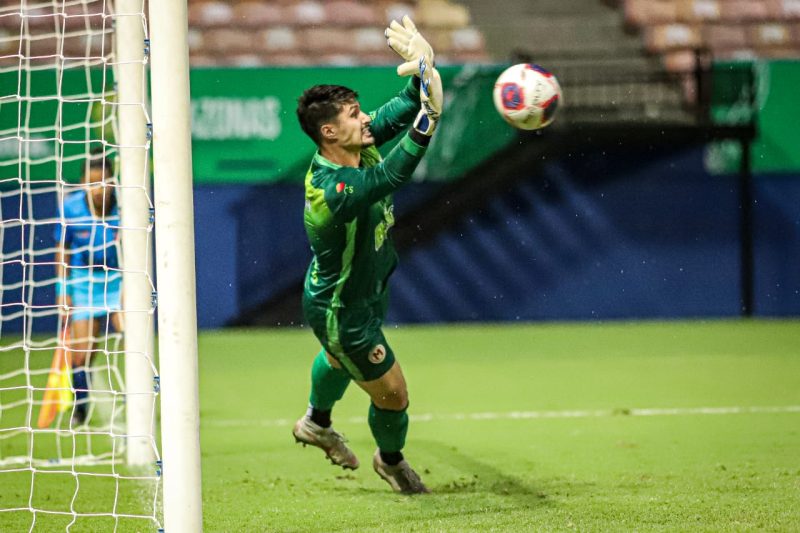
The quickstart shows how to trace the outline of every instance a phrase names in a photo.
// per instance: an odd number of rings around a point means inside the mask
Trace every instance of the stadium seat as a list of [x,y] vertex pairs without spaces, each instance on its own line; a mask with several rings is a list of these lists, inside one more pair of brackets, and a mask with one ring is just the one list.
[[770,5],[773,12],[777,17],[783,19],[800,20],[800,0],[770,0]]
[[351,0],[334,0],[325,4],[326,17],[329,23],[338,25],[349,26],[375,26],[384,24],[382,18],[378,12],[371,6],[367,4]]
[[416,7],[410,3],[394,2],[385,6],[383,23],[387,23],[392,20],[400,21],[405,14],[416,20]]
[[205,45],[210,49],[217,53],[226,54],[233,54],[239,52],[244,52],[252,50],[253,46],[253,34],[249,31],[224,28],[207,29],[204,38]]
[[232,6],[224,2],[218,1],[206,1],[202,2],[189,4],[188,17],[190,27],[213,27],[224,26],[232,23],[234,14]]
[[724,49],[743,49],[747,47],[747,40],[745,27],[740,25],[716,25],[710,25],[705,27],[704,36],[704,41],[711,50]]
[[681,0],[678,6],[678,16],[679,20],[689,23],[693,23],[716,20],[720,19],[720,2],[717,0]]
[[323,54],[321,53],[337,54],[343,52],[352,50],[354,45],[347,30],[330,27],[313,27],[300,30],[300,49],[306,53]]
[[[112,23],[110,19],[105,19],[100,13],[89,11],[93,13],[89,16],[83,6],[79,5],[67,5],[64,9],[65,16],[64,19],[64,26],[67,31],[78,30],[84,30],[88,28],[95,29],[99,29],[103,28],[104,24],[110,26]],[[61,24],[61,20],[57,20],[57,24]]]
[[310,0],[305,0],[287,8],[290,14],[290,19],[293,24],[300,26],[322,26],[327,24],[327,13],[325,8],[321,3]]
[[287,18],[282,7],[276,4],[253,1],[237,3],[233,8],[233,18],[232,23],[236,25],[263,28],[288,23]]
[[793,45],[792,33],[790,27],[786,25],[777,23],[764,23],[747,28],[747,37],[748,43],[754,47],[759,48],[780,47],[789,48]]
[[648,50],[652,52],[661,52],[666,50],[699,47],[702,43],[702,36],[700,31],[697,27],[676,23],[648,28],[645,35],[645,43]]
[[360,56],[345,54],[326,54],[319,57],[319,63],[332,66],[347,67],[356,66],[360,64]]
[[352,39],[355,49],[363,53],[370,53],[388,51],[385,37],[382,31],[375,26],[370,28],[361,28],[357,29],[352,32]]
[[472,27],[455,30],[452,34],[452,49],[457,52],[480,52],[484,50],[485,46],[484,38],[480,31],[473,27]]
[[446,0],[420,0],[416,11],[417,23],[422,26],[429,28],[462,28],[468,26],[470,22],[469,12],[466,7],[454,4]]
[[294,50],[298,47],[297,37],[294,31],[288,27],[272,27],[261,32],[260,42],[263,49],[268,52],[286,52]]
[[262,61],[264,65],[279,66],[301,66],[315,64],[309,56],[295,52],[293,53],[279,53],[262,55]]
[[683,74],[691,72],[696,68],[696,57],[694,52],[689,50],[680,50],[666,53],[663,58],[663,63],[667,71],[674,74]]
[[[252,65],[259,61],[266,65],[308,64],[365,65],[390,64],[396,61],[396,56],[387,48],[383,32],[388,20],[399,20],[406,14],[411,15],[445,61],[486,60],[485,41],[480,31],[470,26],[468,8],[448,0],[189,0],[189,42],[192,65]],[[0,27],[8,21],[0,20]]]
[[624,7],[624,11],[626,23],[630,26],[637,27],[648,25],[663,24],[677,21],[678,15],[677,3],[672,0],[626,0]]
[[189,48],[190,55],[198,53],[204,48],[204,32],[197,29],[190,28],[187,35],[187,40]]
[[770,19],[770,11],[766,2],[758,0],[728,0],[721,3],[721,19],[729,21],[760,21]]

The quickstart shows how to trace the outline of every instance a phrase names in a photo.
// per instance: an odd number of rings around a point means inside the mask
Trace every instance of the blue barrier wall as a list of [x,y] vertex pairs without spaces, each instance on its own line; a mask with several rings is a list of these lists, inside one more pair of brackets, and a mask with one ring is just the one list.
[[[702,168],[703,149],[662,150],[634,158],[623,150],[570,157],[546,165],[508,194],[492,199],[482,213],[467,218],[429,244],[406,255],[393,278],[390,322],[419,322],[463,320],[510,320],[722,317],[740,314],[740,258],[738,177],[709,176]],[[793,268],[800,253],[800,181],[796,177],[776,176],[756,178],[755,233],[756,245],[755,312],[760,316],[800,315],[800,269]]]
[[[707,175],[702,166],[703,149],[656,150],[633,158],[623,150],[569,157],[537,169],[512,192],[488,199],[485,208],[461,221],[430,243],[404,253],[393,279],[389,321],[518,320],[738,316],[739,312],[739,214],[737,178]],[[302,224],[303,194],[301,185],[195,187],[198,317],[200,327],[222,327],[243,311],[292,286],[303,274],[310,256]],[[755,313],[762,316],[800,316],[800,198],[800,177],[772,175],[756,177],[755,232]],[[8,287],[21,280],[23,268],[6,260],[23,237],[21,226],[4,232],[3,286]],[[397,198],[400,225],[403,213],[429,192],[424,186],[412,186]],[[55,214],[53,195],[36,195],[30,204],[38,218]],[[51,305],[54,295],[52,285],[37,286],[30,301],[35,306]],[[4,195],[0,206],[4,220],[18,216],[19,196]],[[2,296],[5,315],[23,300],[22,289],[4,290]],[[36,247],[52,246],[52,227],[37,228]],[[53,276],[52,266],[39,266],[28,272],[38,283]],[[55,329],[53,316],[34,320],[35,331]],[[22,320],[4,321],[1,333],[22,330]]]

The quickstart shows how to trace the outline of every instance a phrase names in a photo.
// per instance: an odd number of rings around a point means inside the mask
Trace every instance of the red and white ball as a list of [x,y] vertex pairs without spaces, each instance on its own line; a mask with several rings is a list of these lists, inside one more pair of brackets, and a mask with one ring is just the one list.
[[494,86],[493,99],[496,108],[504,120],[516,128],[526,130],[534,130],[543,128],[551,123],[554,119],[558,108],[563,102],[561,87],[553,74],[538,65],[532,64],[517,64],[506,69],[498,78]]

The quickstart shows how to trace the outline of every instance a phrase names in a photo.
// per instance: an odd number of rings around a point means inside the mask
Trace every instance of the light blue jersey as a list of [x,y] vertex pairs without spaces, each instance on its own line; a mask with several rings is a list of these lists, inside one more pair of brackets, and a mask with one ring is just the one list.
[[109,312],[121,310],[120,299],[121,273],[119,270],[118,241],[120,221],[118,209],[115,204],[109,214],[103,217],[94,216],[89,205],[89,197],[85,191],[75,191],[65,196],[63,207],[63,224],[57,225],[55,232],[56,243],[61,243],[62,237],[65,252],[70,255],[67,278],[67,293],[71,298],[73,306],[69,316],[73,320],[86,320],[92,317],[104,316]]

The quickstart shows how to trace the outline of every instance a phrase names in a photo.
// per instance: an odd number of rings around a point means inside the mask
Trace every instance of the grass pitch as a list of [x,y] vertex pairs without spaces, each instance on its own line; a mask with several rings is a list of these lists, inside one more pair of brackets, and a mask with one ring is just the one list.
[[[722,321],[718,322],[622,323],[551,325],[400,327],[385,331],[409,380],[411,421],[406,456],[434,493],[412,497],[394,495],[370,468],[374,446],[366,421],[368,397],[353,384],[334,411],[334,427],[345,433],[363,464],[352,473],[329,465],[320,450],[295,445],[290,433],[293,422],[305,411],[311,363],[319,347],[308,329],[203,332],[200,337],[201,423],[205,531],[237,532],[278,531],[336,532],[341,531],[687,531],[800,531],[800,321]],[[51,505],[72,481],[37,476],[35,492],[40,507]],[[15,497],[27,498],[31,481],[0,473],[0,508]],[[0,513],[0,531],[27,531],[31,524],[29,512]],[[108,490],[81,484],[79,501],[87,508],[108,500]],[[79,519],[70,531],[109,531],[115,521]],[[35,531],[61,531],[69,520],[39,515]],[[120,521],[118,531],[146,531],[148,524]],[[137,506],[129,491],[118,499],[123,509]],[[0,440],[0,453],[16,452]],[[0,363],[6,370],[12,362],[7,355]]]
[[800,322],[728,321],[724,322],[387,328],[387,334],[409,381],[412,420],[405,454],[432,490],[431,496],[395,496],[370,468],[374,446],[366,421],[368,397],[353,384],[334,412],[334,427],[346,434],[363,465],[353,473],[328,465],[320,450],[293,445],[290,425],[305,411],[310,365],[318,346],[309,330],[205,333],[200,340],[204,511],[207,531],[348,531],[713,530],[800,530]]

